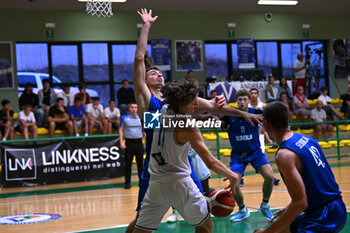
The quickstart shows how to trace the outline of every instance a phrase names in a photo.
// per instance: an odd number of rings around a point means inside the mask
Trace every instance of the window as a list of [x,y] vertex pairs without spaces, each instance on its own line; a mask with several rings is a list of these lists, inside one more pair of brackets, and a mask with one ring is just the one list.
[[282,69],[282,76],[289,77],[294,77],[294,68],[293,70],[294,63],[297,59],[297,54],[301,52],[301,47],[300,43],[282,43],[281,45],[281,49]]
[[108,105],[108,101],[110,100],[110,85],[108,84],[86,84],[87,89],[85,90],[88,92],[91,97],[98,96],[100,97],[100,104],[101,104],[105,107],[109,106]]
[[206,75],[207,77],[222,76],[226,77],[228,76],[227,63],[227,45],[225,44],[205,44],[206,67]]
[[277,42],[258,42],[256,43],[257,51],[257,59],[258,69],[260,69],[264,70],[264,75],[272,76],[273,71],[274,69],[278,69],[278,57]]
[[231,45],[232,57],[232,61],[233,69],[239,68],[238,67],[238,57],[237,44],[233,44]]
[[84,71],[84,80],[85,82],[94,81],[109,81],[109,77],[108,56],[108,48],[107,43],[83,43],[82,46],[83,67]]
[[21,87],[22,89],[20,90],[25,90],[22,88],[24,88],[26,83],[31,83],[33,86],[33,88],[37,88],[38,87],[37,84],[36,79],[34,75],[27,75],[18,73],[18,85],[19,89]]
[[46,43],[17,43],[16,46],[17,72],[31,72],[44,73],[48,73],[48,47]]
[[78,58],[78,50],[77,45],[52,45],[51,48],[51,54],[53,75],[57,77],[61,82],[66,83],[79,82]]

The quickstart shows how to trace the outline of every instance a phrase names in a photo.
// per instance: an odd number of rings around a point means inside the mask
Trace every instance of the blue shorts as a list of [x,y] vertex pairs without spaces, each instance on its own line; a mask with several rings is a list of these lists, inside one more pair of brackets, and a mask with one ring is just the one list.
[[253,166],[256,171],[262,166],[266,164],[270,164],[266,157],[260,148],[250,154],[248,153],[245,154],[241,152],[236,152],[232,150],[231,153],[231,158],[230,167],[233,172],[238,173],[244,175],[244,170],[245,172],[246,167],[249,163]]
[[309,213],[301,215],[290,225],[290,229],[292,233],[314,233],[318,232],[327,233],[336,233],[342,230],[346,223],[347,214],[345,205],[341,197],[332,201],[323,207]]
[[[139,211],[146,192],[149,186],[150,176],[150,175],[148,172],[148,167],[149,161],[146,161],[145,159],[143,174],[142,172],[141,178],[139,182],[138,204],[136,211]],[[191,168],[191,177],[198,188],[203,195],[204,191],[201,183],[193,167],[192,162],[190,156],[188,156],[189,161]]]

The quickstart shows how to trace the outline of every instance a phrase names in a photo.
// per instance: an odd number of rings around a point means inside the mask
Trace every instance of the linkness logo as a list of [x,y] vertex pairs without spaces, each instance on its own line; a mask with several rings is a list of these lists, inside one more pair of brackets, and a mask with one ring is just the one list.
[[164,128],[177,128],[175,127],[184,128],[190,127],[205,128],[220,128],[222,123],[220,120],[216,120],[215,118],[209,118],[205,120],[198,120],[194,118],[193,119],[191,115],[183,115],[179,114],[171,115],[162,115],[158,110],[155,112],[144,112],[144,120],[143,124],[145,129],[158,129],[162,126]]

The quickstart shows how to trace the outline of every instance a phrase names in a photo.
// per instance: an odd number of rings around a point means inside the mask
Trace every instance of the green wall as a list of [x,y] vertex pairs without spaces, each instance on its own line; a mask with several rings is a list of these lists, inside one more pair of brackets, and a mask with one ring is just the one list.
[[[311,25],[309,39],[323,39],[330,40],[334,38],[350,38],[350,14],[301,14],[273,13],[273,19],[270,23],[265,21],[262,13],[213,13],[203,12],[199,13],[187,12],[153,12],[160,17],[151,29],[150,39],[172,39],[174,49],[174,40],[187,40],[191,39],[202,40],[228,40],[228,33],[227,22],[236,22],[235,38],[275,39],[303,39],[301,25],[306,23]],[[35,41],[46,41],[46,30],[44,26],[44,22],[53,22],[57,25],[54,29],[55,41],[124,41],[137,40],[138,31],[136,24],[142,22],[136,12],[118,12],[118,9],[114,9],[114,16],[110,18],[99,18],[85,14],[83,7],[81,11],[50,11],[0,10],[0,41],[26,42]],[[15,108],[17,104],[17,91],[11,90],[9,91],[0,91],[1,98],[9,98]],[[347,91],[346,79],[336,81],[342,93]],[[205,79],[205,71],[195,73],[195,77],[199,79],[202,84]],[[174,72],[172,76],[176,79],[184,77],[186,72]],[[331,87],[334,97],[339,96],[338,92]]]

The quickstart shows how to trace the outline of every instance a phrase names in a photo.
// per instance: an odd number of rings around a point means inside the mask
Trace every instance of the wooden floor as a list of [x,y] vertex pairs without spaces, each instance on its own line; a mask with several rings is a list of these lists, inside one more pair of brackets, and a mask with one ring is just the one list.
[[[125,190],[122,185],[123,178],[109,180],[44,186],[25,188],[16,188],[2,189],[0,192],[0,216],[29,213],[47,213],[58,214],[62,216],[60,219],[54,221],[39,223],[20,225],[0,225],[0,232],[8,233],[17,232],[35,233],[48,232],[68,232],[85,231],[97,229],[111,228],[127,224],[134,218],[137,199],[138,188],[136,184],[130,190]],[[334,173],[341,190],[348,211],[350,211],[350,169],[349,160],[343,159],[340,164],[338,161],[330,161]],[[261,186],[263,181],[260,175],[249,175],[245,177],[245,184],[242,189],[244,193],[246,205],[252,210],[259,207],[262,197]],[[283,183],[278,186],[274,186],[274,190],[270,202],[271,208],[279,208],[288,204],[290,200],[285,186]],[[210,179],[210,186],[217,188],[225,186],[220,178]],[[279,178],[279,174],[274,174]]]

